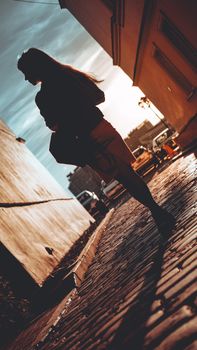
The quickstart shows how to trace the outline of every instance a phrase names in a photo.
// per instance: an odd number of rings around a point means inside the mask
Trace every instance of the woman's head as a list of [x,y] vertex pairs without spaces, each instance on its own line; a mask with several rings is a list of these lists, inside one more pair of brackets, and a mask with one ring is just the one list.
[[45,80],[51,73],[55,66],[57,62],[51,57],[44,52],[38,49],[34,48],[30,48],[30,49],[22,54],[18,61],[18,62],[17,66],[20,71],[22,71],[25,76],[26,81],[27,80],[34,85]]
[[44,52],[38,49],[34,48],[30,48],[30,49],[22,54],[18,61],[18,69],[24,73],[26,81],[27,80],[34,85],[35,85],[39,82],[45,81],[56,76],[56,78],[65,75],[75,78],[82,79],[94,83],[98,83],[104,80],[97,80],[93,75],[85,73],[69,65],[63,64],[59,62]]

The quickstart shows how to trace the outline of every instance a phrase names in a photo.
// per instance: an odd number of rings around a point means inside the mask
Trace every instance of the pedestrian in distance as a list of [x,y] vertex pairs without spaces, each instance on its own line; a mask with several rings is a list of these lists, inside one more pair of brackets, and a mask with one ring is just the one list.
[[119,134],[107,120],[105,120],[102,111],[96,106],[105,101],[105,95],[97,85],[101,82],[91,75],[78,70],[70,65],[62,64],[46,53],[36,48],[31,48],[22,54],[18,61],[18,68],[29,82],[34,85],[40,84],[41,88],[36,96],[35,101],[47,126],[51,131],[50,151],[59,163],[70,164],[81,166],[89,165],[98,173],[105,182],[115,179],[121,183],[135,199],[149,209],[161,233],[169,233],[175,225],[175,220],[171,213],[168,212],[156,203],[152,196],[148,187],[141,177],[133,170],[131,164],[135,159],[132,153]]

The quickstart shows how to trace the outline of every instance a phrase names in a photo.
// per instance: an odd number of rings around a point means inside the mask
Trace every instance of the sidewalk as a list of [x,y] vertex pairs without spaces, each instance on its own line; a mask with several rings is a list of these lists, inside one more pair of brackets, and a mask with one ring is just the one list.
[[194,350],[197,346],[195,340],[197,329],[197,318],[195,314],[196,276],[196,239],[197,225],[195,204],[196,200],[195,189],[196,161],[193,154],[186,157],[182,157],[151,179],[149,186],[156,200],[175,215],[177,219],[176,228],[166,241],[162,240],[148,211],[141,205],[131,198],[115,210],[99,244],[95,257],[80,287],[72,292],[69,296],[55,307],[56,321],[48,334],[43,334],[51,310],[44,314],[21,333],[18,337],[7,349],[12,350],[30,350],[34,349],[47,350],[124,350],[130,349],[139,350],[170,350],[174,349],[183,350]]

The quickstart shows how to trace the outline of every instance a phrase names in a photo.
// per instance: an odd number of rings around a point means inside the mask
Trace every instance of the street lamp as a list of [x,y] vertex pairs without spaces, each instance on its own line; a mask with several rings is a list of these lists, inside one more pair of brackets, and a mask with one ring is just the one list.
[[145,107],[151,108],[150,109],[156,116],[165,126],[166,128],[171,129],[173,129],[156,113],[151,107],[151,103],[149,99],[146,96],[142,97],[141,97],[139,102],[138,103],[139,106],[145,109]]

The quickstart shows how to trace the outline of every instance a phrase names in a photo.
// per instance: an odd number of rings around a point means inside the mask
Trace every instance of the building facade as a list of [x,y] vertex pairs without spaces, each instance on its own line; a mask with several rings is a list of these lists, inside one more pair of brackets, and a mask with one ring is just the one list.
[[[69,198],[67,194],[43,166],[26,147],[22,139],[16,137],[6,125],[0,121],[0,156],[1,160],[0,179],[1,196],[0,211],[0,240],[2,245],[5,249],[16,261],[35,284],[42,287],[47,279],[57,266],[62,259],[79,239],[94,220],[79,202],[74,198]],[[8,266],[5,260],[4,267]]]
[[131,150],[134,151],[138,146],[142,145],[150,149],[152,149],[152,144],[153,138],[166,128],[164,124],[161,122],[154,126],[148,121],[146,120],[142,123],[138,126],[138,127],[131,131],[128,135],[124,140]]
[[90,167],[88,166],[83,167],[83,168],[79,167],[75,168],[73,172],[67,175],[68,178],[70,183],[68,189],[76,196],[81,192],[85,190],[90,190],[88,191],[95,192],[99,197],[101,193],[101,179],[99,175]]
[[135,150],[141,143],[140,138],[150,130],[154,127],[153,126],[149,121],[146,120],[142,123],[128,134],[128,135],[124,140],[127,144],[131,150]]
[[189,144],[194,140],[195,134],[192,132],[196,124],[197,96],[196,92],[197,76],[196,71],[197,61],[196,54],[197,32],[196,28],[197,6],[196,0],[99,0],[60,0],[60,6],[69,10],[98,42],[113,59],[113,63],[120,66],[129,76],[133,80],[133,84],[140,87],[143,92],[163,114],[168,121],[180,134],[186,132],[189,134],[185,143]]

